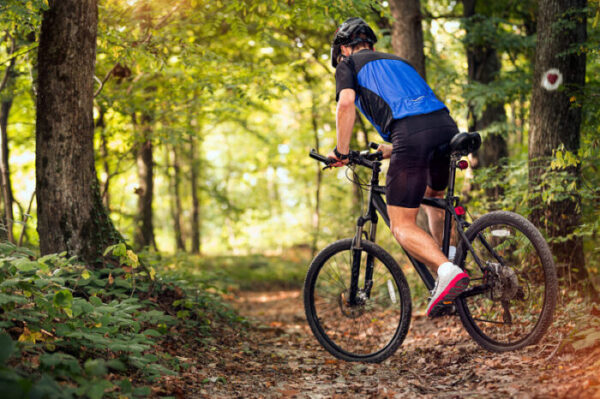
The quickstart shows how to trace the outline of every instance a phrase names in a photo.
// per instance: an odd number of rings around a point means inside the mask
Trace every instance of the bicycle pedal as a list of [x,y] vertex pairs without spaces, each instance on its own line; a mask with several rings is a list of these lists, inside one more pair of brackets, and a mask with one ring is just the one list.
[[436,318],[446,316],[452,316],[457,315],[456,307],[454,306],[452,302],[450,302],[446,301],[442,302],[444,306],[440,306],[431,313],[430,313],[429,317],[433,319],[434,318]]

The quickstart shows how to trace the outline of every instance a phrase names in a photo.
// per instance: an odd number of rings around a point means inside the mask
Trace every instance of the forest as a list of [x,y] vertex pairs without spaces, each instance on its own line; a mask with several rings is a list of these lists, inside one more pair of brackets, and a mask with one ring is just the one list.
[[[600,398],[600,111],[600,0],[0,0],[0,396],[8,398],[74,398],[203,397],[302,398],[511,397]],[[445,105],[461,131],[480,132],[481,148],[465,157],[469,167],[457,171],[456,186],[466,228],[491,211],[509,211],[522,215],[546,243],[533,245],[535,255],[546,245],[550,252],[541,281],[527,266],[532,254],[512,253],[524,262],[524,276],[506,277],[504,285],[528,280],[522,298],[534,298],[534,284],[547,284],[554,272],[559,285],[541,295],[550,321],[536,323],[535,305],[515,324],[507,308],[515,299],[488,299],[501,307],[495,323],[544,329],[544,336],[523,348],[487,350],[472,335],[489,331],[456,300],[456,313],[433,319],[426,317],[428,289],[384,222],[367,234],[391,256],[410,286],[406,339],[387,360],[349,362],[316,339],[303,286],[312,260],[332,242],[356,235],[356,222],[368,205],[370,170],[356,166],[328,168],[308,156],[311,149],[325,155],[336,146],[336,80],[331,58],[332,39],[341,22],[357,16],[365,20],[377,35],[376,50],[407,59]],[[366,117],[358,113],[350,148],[362,152],[383,140]],[[345,291],[338,297],[344,325],[372,310],[367,306],[356,313],[344,313]],[[418,224],[427,230],[427,214],[419,213]],[[390,162],[382,161],[381,185]],[[476,326],[474,331],[464,327],[465,317]],[[396,294],[390,290],[387,299],[396,306]]]

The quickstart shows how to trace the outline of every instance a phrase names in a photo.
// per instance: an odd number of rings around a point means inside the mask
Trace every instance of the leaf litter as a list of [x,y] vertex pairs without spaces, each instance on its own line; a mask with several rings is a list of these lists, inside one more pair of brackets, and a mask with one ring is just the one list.
[[395,354],[381,364],[344,362],[333,357],[318,344],[305,320],[300,290],[269,292],[240,292],[230,298],[235,308],[250,321],[250,326],[245,332],[223,327],[210,345],[176,345],[171,348],[187,367],[179,376],[164,376],[152,393],[158,395],[171,395],[176,397],[267,398],[434,398],[442,396],[449,398],[573,398],[577,399],[600,398],[600,346],[582,353],[573,351],[556,351],[563,333],[554,326],[541,343],[516,352],[492,353],[481,348],[466,334],[457,316],[430,320],[421,312],[415,312],[407,338]]

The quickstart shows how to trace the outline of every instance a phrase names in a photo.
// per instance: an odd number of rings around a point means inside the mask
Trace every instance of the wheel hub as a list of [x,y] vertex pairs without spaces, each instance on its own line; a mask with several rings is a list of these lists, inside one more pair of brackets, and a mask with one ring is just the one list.
[[489,292],[490,299],[496,301],[509,301],[518,296],[517,294],[522,291],[516,274],[513,269],[496,262],[488,262],[488,268],[485,279],[487,283],[491,288]]
[[344,316],[352,319],[356,319],[364,314],[367,300],[367,295],[363,290],[359,290],[356,297],[356,304],[352,305],[349,302],[349,292],[341,292],[338,298],[338,304],[341,311]]

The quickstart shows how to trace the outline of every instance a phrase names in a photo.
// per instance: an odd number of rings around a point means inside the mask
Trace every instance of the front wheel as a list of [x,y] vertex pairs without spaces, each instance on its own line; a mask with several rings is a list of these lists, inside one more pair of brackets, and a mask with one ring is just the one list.
[[[345,239],[336,242],[327,247],[318,254],[310,265],[304,284],[304,304],[307,319],[313,333],[323,347],[336,357],[348,361],[381,362],[393,354],[405,338],[408,331],[411,314],[411,302],[409,289],[405,277],[394,259],[380,247],[370,241],[362,240],[360,249],[352,249],[352,239]],[[351,280],[353,264],[355,268],[356,286],[351,291]]]
[[473,339],[486,349],[497,352],[501,352],[519,349],[538,342],[551,325],[557,298],[558,285],[555,266],[549,247],[541,234],[533,224],[521,216],[511,212],[497,211],[485,215],[475,221],[465,233],[474,250],[474,255],[467,247],[464,242],[459,245],[456,256],[456,263],[468,271],[471,277],[470,288],[456,300],[457,309],[463,324]]

